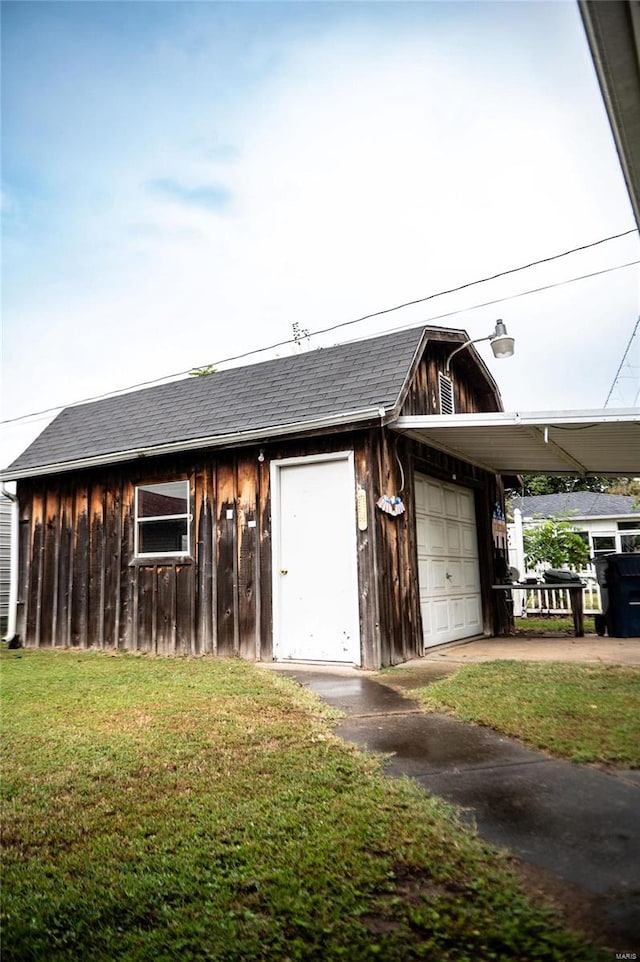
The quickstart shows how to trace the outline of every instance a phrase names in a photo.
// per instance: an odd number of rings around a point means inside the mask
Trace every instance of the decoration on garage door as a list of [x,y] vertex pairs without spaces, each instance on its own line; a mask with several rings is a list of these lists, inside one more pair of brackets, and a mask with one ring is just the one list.
[[492,522],[492,532],[494,547],[503,549],[507,549],[507,528],[505,516],[502,507],[498,501],[494,506]]

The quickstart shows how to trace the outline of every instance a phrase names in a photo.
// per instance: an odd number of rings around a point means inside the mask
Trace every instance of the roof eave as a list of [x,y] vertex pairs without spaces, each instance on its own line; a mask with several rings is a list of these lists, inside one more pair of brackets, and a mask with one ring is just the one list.
[[579,7],[597,76],[637,224],[640,226],[640,8],[627,0],[609,0],[605,3],[598,0],[578,0]]
[[13,470],[9,467],[0,472],[0,481],[10,481],[62,473],[107,465],[134,461],[140,459],[204,448],[236,447],[293,435],[309,433],[330,428],[339,428],[384,419],[384,408],[372,407],[363,410],[328,416],[303,422],[299,422],[226,434],[118,451],[106,454]]

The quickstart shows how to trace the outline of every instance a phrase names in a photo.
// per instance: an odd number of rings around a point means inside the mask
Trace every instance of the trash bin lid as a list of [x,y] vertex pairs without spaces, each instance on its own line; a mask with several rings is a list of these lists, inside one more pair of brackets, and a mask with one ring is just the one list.
[[606,556],[607,564],[607,574],[610,580],[611,576],[619,578],[626,577],[640,577],[640,553],[630,552],[625,553],[619,553]]

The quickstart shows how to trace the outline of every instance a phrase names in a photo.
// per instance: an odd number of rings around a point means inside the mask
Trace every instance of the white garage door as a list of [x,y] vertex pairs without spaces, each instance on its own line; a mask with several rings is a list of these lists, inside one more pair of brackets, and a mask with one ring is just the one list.
[[482,633],[482,610],[479,573],[475,511],[473,491],[458,486],[443,483],[417,473],[415,477],[416,515],[420,598],[425,648]]

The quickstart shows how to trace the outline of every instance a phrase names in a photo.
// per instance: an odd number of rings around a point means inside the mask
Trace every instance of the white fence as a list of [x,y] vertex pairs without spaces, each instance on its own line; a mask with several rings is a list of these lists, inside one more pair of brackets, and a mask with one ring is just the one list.
[[[570,593],[561,587],[545,588],[541,586],[540,589],[523,591],[513,590],[514,615],[518,617],[525,617],[529,615],[562,615],[571,613]],[[602,611],[600,589],[597,581],[587,580],[583,593],[584,613],[598,613]]]
[[[560,588],[541,588],[537,591],[513,591],[514,615],[519,617],[537,614],[565,615],[571,613],[570,597],[569,592]],[[516,509],[514,513],[514,522],[508,525],[509,563],[518,569],[523,579],[525,571],[522,523],[521,512]],[[583,601],[585,613],[602,613],[602,604],[600,587],[595,576],[595,568],[591,566],[580,573],[581,580],[585,583]],[[543,579],[543,568],[535,572],[539,580]]]

